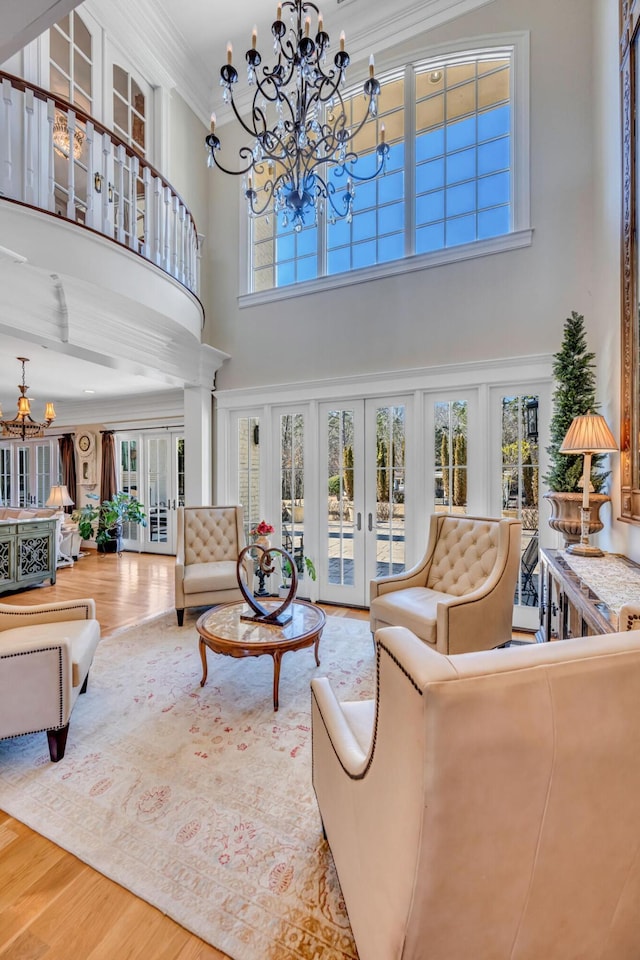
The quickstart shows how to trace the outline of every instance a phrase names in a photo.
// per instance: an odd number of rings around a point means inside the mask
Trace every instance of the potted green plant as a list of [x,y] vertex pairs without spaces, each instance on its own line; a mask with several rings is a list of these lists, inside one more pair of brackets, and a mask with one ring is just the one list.
[[[572,310],[571,316],[565,320],[561,349],[554,355],[553,370],[556,385],[553,395],[553,412],[550,424],[550,445],[546,448],[549,456],[549,469],[543,478],[549,489],[545,496],[551,507],[550,526],[564,535],[565,546],[580,540],[582,492],[580,484],[583,470],[583,456],[560,453],[560,447],[574,417],[596,411],[598,406],[595,397],[595,353],[588,351],[583,316]],[[589,532],[594,533],[602,529],[603,524],[598,515],[600,507],[611,498],[600,492],[608,474],[601,469],[602,455],[592,457],[591,482],[594,492],[590,497],[591,518]]]
[[98,504],[87,504],[73,513],[72,518],[78,522],[78,531],[83,540],[95,538],[98,552],[103,553],[115,552],[122,553],[122,531],[124,523],[134,523],[145,527],[147,522],[142,504],[134,497],[121,491],[115,494],[111,499],[107,499]]
[[[302,575],[305,571],[311,580],[315,582],[317,578],[317,574],[314,562],[310,557],[303,555],[294,558],[298,572]],[[281,563],[281,573],[282,581],[279,588],[279,595],[285,597],[288,593],[292,574],[291,565],[287,558],[283,557]]]

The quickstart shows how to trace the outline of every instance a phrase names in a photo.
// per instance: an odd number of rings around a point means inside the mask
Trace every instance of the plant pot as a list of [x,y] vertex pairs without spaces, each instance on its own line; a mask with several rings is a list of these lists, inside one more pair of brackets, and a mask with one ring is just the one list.
[[[583,496],[581,492],[564,493],[560,492],[548,492],[544,496],[551,506],[551,515],[549,519],[549,526],[563,535],[565,548],[571,544],[579,542],[581,535],[581,512]],[[589,534],[597,533],[605,526],[599,517],[599,510],[603,504],[610,501],[610,496],[603,494],[590,493],[589,501],[590,513]]]
[[97,544],[97,551],[100,553],[116,553],[121,554],[123,551],[123,542],[122,527],[121,525],[111,530],[108,539],[101,543]]

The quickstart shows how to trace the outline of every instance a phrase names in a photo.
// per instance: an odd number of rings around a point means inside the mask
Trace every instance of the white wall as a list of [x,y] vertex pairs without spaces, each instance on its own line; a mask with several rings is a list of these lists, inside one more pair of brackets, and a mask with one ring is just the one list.
[[[210,184],[209,171],[206,165],[204,138],[208,132],[179,94],[173,89],[169,102],[169,129],[167,133],[169,153],[169,170],[163,172],[185,201],[194,218],[198,232],[205,236],[205,245],[209,245],[209,219],[210,213],[209,202]],[[205,268],[205,261],[202,262],[200,298],[205,307],[208,320],[213,314],[211,283],[210,271]],[[215,345],[215,341],[209,337],[204,337],[208,342]]]
[[218,389],[330,377],[555,351],[559,347],[564,319],[573,308],[584,313],[590,325],[594,322],[593,229],[594,172],[592,158],[591,98],[593,93],[591,4],[578,0],[498,0],[424,36],[424,55],[431,46],[458,38],[531,30],[531,205],[534,233],[532,247],[405,275],[240,310],[238,304],[239,182],[211,170],[211,222],[215,233],[205,252],[214,283],[212,342],[233,357],[218,374]]

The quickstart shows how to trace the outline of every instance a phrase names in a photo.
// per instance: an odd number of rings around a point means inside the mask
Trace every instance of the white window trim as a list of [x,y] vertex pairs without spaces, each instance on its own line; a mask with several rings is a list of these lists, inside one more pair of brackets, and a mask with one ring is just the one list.
[[488,47],[501,48],[510,47],[513,51],[513,64],[511,78],[513,111],[512,164],[513,177],[512,198],[513,232],[498,237],[447,248],[420,255],[413,255],[397,260],[310,280],[258,292],[250,292],[251,274],[251,231],[245,203],[239,202],[240,229],[239,234],[239,273],[241,285],[237,306],[242,309],[347,286],[353,284],[407,273],[525,247],[531,245],[533,234],[530,224],[530,127],[529,91],[530,79],[529,61],[530,39],[529,30],[516,33],[482,36],[430,47],[403,58],[405,64],[385,64],[383,73],[388,74],[395,69],[400,70],[408,63],[417,63],[456,53],[465,55]]

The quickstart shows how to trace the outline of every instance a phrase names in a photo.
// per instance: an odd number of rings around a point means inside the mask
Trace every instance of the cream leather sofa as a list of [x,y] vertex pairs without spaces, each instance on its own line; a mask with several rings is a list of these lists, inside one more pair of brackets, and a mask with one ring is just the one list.
[[442,653],[459,653],[495,647],[511,640],[513,604],[520,559],[521,522],[514,519],[498,519],[440,514],[431,516],[427,548],[423,559],[413,568],[399,575],[372,580],[370,587],[370,621],[372,633],[384,626],[404,626]]
[[[218,604],[243,599],[237,580],[237,560],[240,552],[245,545],[242,506],[228,506],[180,507],[177,514],[177,551],[175,567],[175,603],[178,625],[182,626],[185,608]],[[251,561],[246,557],[243,572],[246,583],[253,574]]]
[[313,785],[361,960],[636,960],[640,955],[638,900],[640,893],[640,722],[640,633],[636,631],[443,657],[403,627],[377,631],[378,699],[339,703],[327,679],[312,680]]
[[91,598],[31,606],[0,604],[0,739],[19,736],[43,730],[47,731],[51,761],[56,762],[64,756],[71,712],[79,694],[86,691],[89,671],[100,637],[100,629],[95,613],[95,603]]

